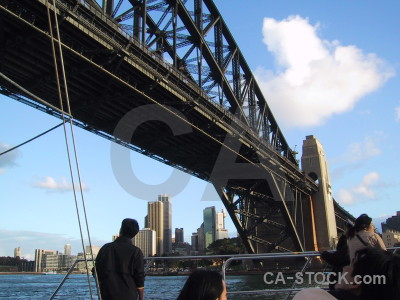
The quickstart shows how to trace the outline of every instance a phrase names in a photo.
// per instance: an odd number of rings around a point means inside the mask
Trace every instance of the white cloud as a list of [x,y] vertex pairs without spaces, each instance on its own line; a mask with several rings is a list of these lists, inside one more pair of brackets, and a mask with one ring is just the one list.
[[[16,163],[17,159],[21,152],[17,149],[14,150],[0,156],[0,174],[2,174],[6,172],[6,168],[13,167],[17,164]],[[11,146],[0,142],[0,153],[2,153],[11,148]]]
[[394,71],[374,54],[365,54],[355,46],[343,46],[337,41],[326,41],[321,39],[317,33],[319,25],[311,26],[307,20],[297,16],[293,16],[281,21],[265,17],[263,27],[264,43],[276,58],[279,70],[274,74],[267,70],[258,69],[255,73],[261,88],[279,123],[287,127],[300,126],[304,127],[320,125],[327,119],[333,115],[351,110],[362,97],[376,90],[394,75]]
[[[66,178],[64,177],[61,178],[60,182],[58,182],[53,178],[49,176],[46,176],[42,181],[36,182],[32,185],[37,188],[41,188],[47,190],[47,192],[68,192],[73,190],[72,185],[71,183],[67,182]],[[82,186],[83,190],[87,190],[88,188],[86,184],[82,182]],[[75,188],[79,190],[79,185],[75,184]]]
[[373,189],[380,178],[379,174],[375,172],[372,172],[364,176],[360,184],[356,186],[347,189],[343,189],[339,190],[337,199],[340,204],[347,205],[352,205],[361,202],[372,200],[376,199],[376,194]]
[[368,136],[365,136],[363,140],[354,142],[348,145],[346,151],[339,157],[335,158],[330,161],[331,166],[333,166],[331,173],[331,179],[335,180],[336,179],[342,177],[346,172],[353,171],[362,167],[364,163],[373,157],[381,155],[382,151],[377,145],[381,145],[382,141],[385,137],[383,132],[376,131],[372,134]]
[[[82,252],[82,244],[81,240],[64,234],[40,232],[17,230],[10,230],[0,229],[0,256],[13,256],[14,248],[21,247],[22,253],[22,257],[29,260],[35,259],[34,258],[35,249],[50,249],[62,252],[66,243],[71,244],[72,248],[72,253]],[[107,241],[100,240],[94,237],[91,238],[92,245],[102,246]],[[85,240],[85,244],[87,245],[89,241]]]
[[381,132],[377,132],[373,135],[364,137],[364,140],[360,142],[355,142],[350,144],[345,155],[345,160],[352,163],[369,159],[370,158],[381,154],[381,150],[376,146],[382,139],[383,134]]
[[395,108],[396,116],[396,120],[399,121],[400,121],[400,106],[399,106]]

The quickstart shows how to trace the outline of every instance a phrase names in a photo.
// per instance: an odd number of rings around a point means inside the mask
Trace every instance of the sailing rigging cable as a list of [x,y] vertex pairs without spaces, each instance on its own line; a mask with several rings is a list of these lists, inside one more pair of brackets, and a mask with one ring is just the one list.
[[34,140],[48,133],[64,124],[64,122],[61,122],[61,123],[49,129],[34,137],[18,145],[8,149],[0,154],[0,156],[12,151]]
[[[61,42],[61,38],[59,28],[56,4],[56,0],[53,0],[54,23],[56,31],[57,37],[54,38],[53,27],[48,0],[46,0],[46,5],[49,27],[54,66],[58,93],[62,114],[64,133],[70,172],[75,204],[79,227],[84,257],[86,268],[86,272],[89,288],[91,299],[93,299],[93,295],[91,285],[88,264],[85,248],[81,222],[74,180],[74,173],[72,168],[72,164],[69,143],[64,112],[63,98],[61,90],[61,86],[58,67],[56,50],[55,47],[55,42],[58,46],[58,49],[60,65],[63,83],[66,105],[67,103],[67,111],[70,116],[71,114],[69,96],[66,77]],[[69,118],[69,120],[73,150],[79,186],[84,217],[86,225],[91,257],[93,262],[93,253],[88,224],[84,198],[81,178],[73,128],[72,118]],[[101,296],[99,292],[97,276],[95,277],[96,285],[99,297],[101,300]]]

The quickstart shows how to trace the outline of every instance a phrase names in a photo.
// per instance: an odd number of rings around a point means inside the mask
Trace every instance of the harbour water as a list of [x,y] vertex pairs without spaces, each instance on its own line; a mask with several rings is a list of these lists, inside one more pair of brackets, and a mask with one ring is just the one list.
[[[64,277],[64,274],[46,275],[21,275],[0,275],[0,299],[49,299]],[[145,283],[145,300],[175,300],[187,277],[185,276],[147,276]],[[90,299],[90,292],[88,287],[87,276],[84,274],[72,274],[59,291],[55,299]],[[228,291],[250,290],[270,288],[263,281],[263,275],[244,275],[242,276],[229,276],[227,279],[227,285]],[[229,299],[239,300],[250,299],[265,299],[276,300],[282,298],[277,295],[259,296],[254,295],[248,296],[230,295]],[[96,291],[94,279],[90,278],[94,296],[96,296]]]

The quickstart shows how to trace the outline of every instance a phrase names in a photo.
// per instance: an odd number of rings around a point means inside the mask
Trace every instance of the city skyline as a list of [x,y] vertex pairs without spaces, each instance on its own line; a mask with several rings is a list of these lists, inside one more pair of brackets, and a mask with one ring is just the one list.
[[[399,1],[384,0],[378,4],[374,1],[317,2],[301,0],[275,3],[257,0],[244,7],[241,0],[226,1],[216,0],[215,3],[254,74],[289,145],[301,155],[300,145],[307,135],[315,135],[322,145],[328,161],[333,197],[347,210],[356,217],[362,213],[369,214],[377,225],[400,209],[398,203],[400,184],[396,164],[400,142],[400,80],[398,75],[400,42],[398,31],[400,21],[396,14],[400,8]],[[0,197],[2,204],[0,215],[0,255],[12,254],[15,247],[21,246],[24,255],[34,255],[35,247],[47,249],[52,245],[61,250],[66,241],[75,249],[82,247],[70,179],[63,132],[61,127],[36,140],[0,157]],[[154,201],[157,194],[170,191],[156,188],[175,172],[169,167],[137,153],[132,153],[130,162],[137,177],[145,184],[153,199],[137,197],[125,191],[115,178],[110,161],[111,142],[79,128],[74,128],[92,243],[101,245],[117,232],[122,218],[131,217],[137,219],[142,227],[148,201]],[[59,124],[60,120],[14,100],[0,95],[0,152],[19,144]],[[202,219],[201,210],[214,204],[219,212],[223,206],[216,192],[202,201],[207,183],[183,173],[190,180],[179,194],[173,195],[173,227],[184,227],[186,241],[190,241],[190,234],[196,231]],[[232,236],[237,232],[231,221],[228,217],[226,226]],[[85,231],[83,239],[87,242],[87,235]]]
[[[380,225],[384,234],[385,230],[390,231],[397,231],[397,235],[395,234],[396,238],[400,241],[400,226],[400,211],[398,211],[389,217],[384,220],[378,225],[375,221],[374,223],[379,232]],[[64,244],[64,251],[54,250],[48,250],[53,247],[48,247],[46,250],[62,253],[66,255],[77,255],[83,252],[77,252],[74,254],[71,252],[72,248],[70,244]],[[16,257],[16,253],[22,254],[24,249],[20,246],[14,248],[14,257]],[[114,234],[108,242],[113,241],[119,235]],[[190,245],[193,246],[193,235],[195,232],[190,236]],[[392,225],[384,229],[383,223]],[[149,230],[151,229],[145,227],[140,229],[140,231]],[[185,228],[175,228],[175,233],[177,229],[183,232]],[[92,247],[100,247],[100,246],[92,244]],[[23,254],[19,257],[25,258]],[[146,239],[150,238],[147,235],[145,238]],[[86,251],[89,246],[88,244],[86,247]],[[35,248],[36,249],[44,250],[45,249]],[[10,255],[3,255],[6,256],[12,256]],[[218,217],[215,218],[218,220]],[[394,245],[390,245],[391,247]],[[34,260],[34,256],[33,258],[32,260]],[[386,241],[386,239],[383,240]],[[154,238],[155,240],[155,235]]]
[[[171,197],[167,194],[162,194],[158,196],[158,201],[148,202],[148,214],[144,217],[145,221],[143,226],[132,240],[132,243],[140,248],[145,256],[161,255],[173,253],[172,244],[185,244],[184,240],[184,228],[175,227],[175,235],[170,237],[168,242],[168,235],[166,238],[165,232],[172,232],[172,229],[166,229],[161,225],[169,224],[172,219],[172,214],[169,213],[171,206]],[[220,213],[216,211],[215,206],[203,208],[203,222],[197,230],[204,229],[203,223],[208,231],[203,233],[204,236],[208,236],[208,240],[201,244],[206,248],[213,242],[220,239],[229,238],[228,231],[225,227],[225,222],[226,214],[223,208]],[[61,253],[65,255],[72,255],[72,249],[71,244],[64,244],[64,251],[44,249],[35,248],[35,258],[37,255],[38,250]],[[14,257],[19,256],[23,259],[22,248],[19,246],[14,249]],[[195,242],[196,251],[203,253],[205,249],[198,249],[198,241]],[[114,241],[119,235],[113,234],[110,241]],[[92,244],[92,249],[99,249],[100,246]],[[87,253],[90,246],[86,244],[85,252]],[[171,250],[168,251],[169,244],[171,244]],[[193,232],[190,240],[193,242]],[[163,219],[167,215],[168,221]],[[167,202],[168,206],[163,207]],[[186,242],[186,244],[193,245],[190,243]],[[80,251],[75,254],[79,255]],[[153,228],[151,225],[153,220]],[[157,231],[163,234],[158,234]]]

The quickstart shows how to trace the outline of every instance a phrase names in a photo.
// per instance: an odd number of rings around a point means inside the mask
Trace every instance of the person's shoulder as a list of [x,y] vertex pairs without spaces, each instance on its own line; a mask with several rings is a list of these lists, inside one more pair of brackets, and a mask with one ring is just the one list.
[[300,291],[294,296],[292,300],[338,300],[326,291],[322,289],[316,288],[307,288]]
[[366,237],[370,240],[376,240],[374,241],[381,239],[381,238],[378,233],[372,232],[364,231],[362,235]]
[[138,255],[144,256],[143,255],[142,250],[138,247],[134,245],[132,245],[135,253]]
[[112,247],[112,246],[114,242],[110,242],[105,244],[100,248],[100,251],[103,251],[108,248]]

